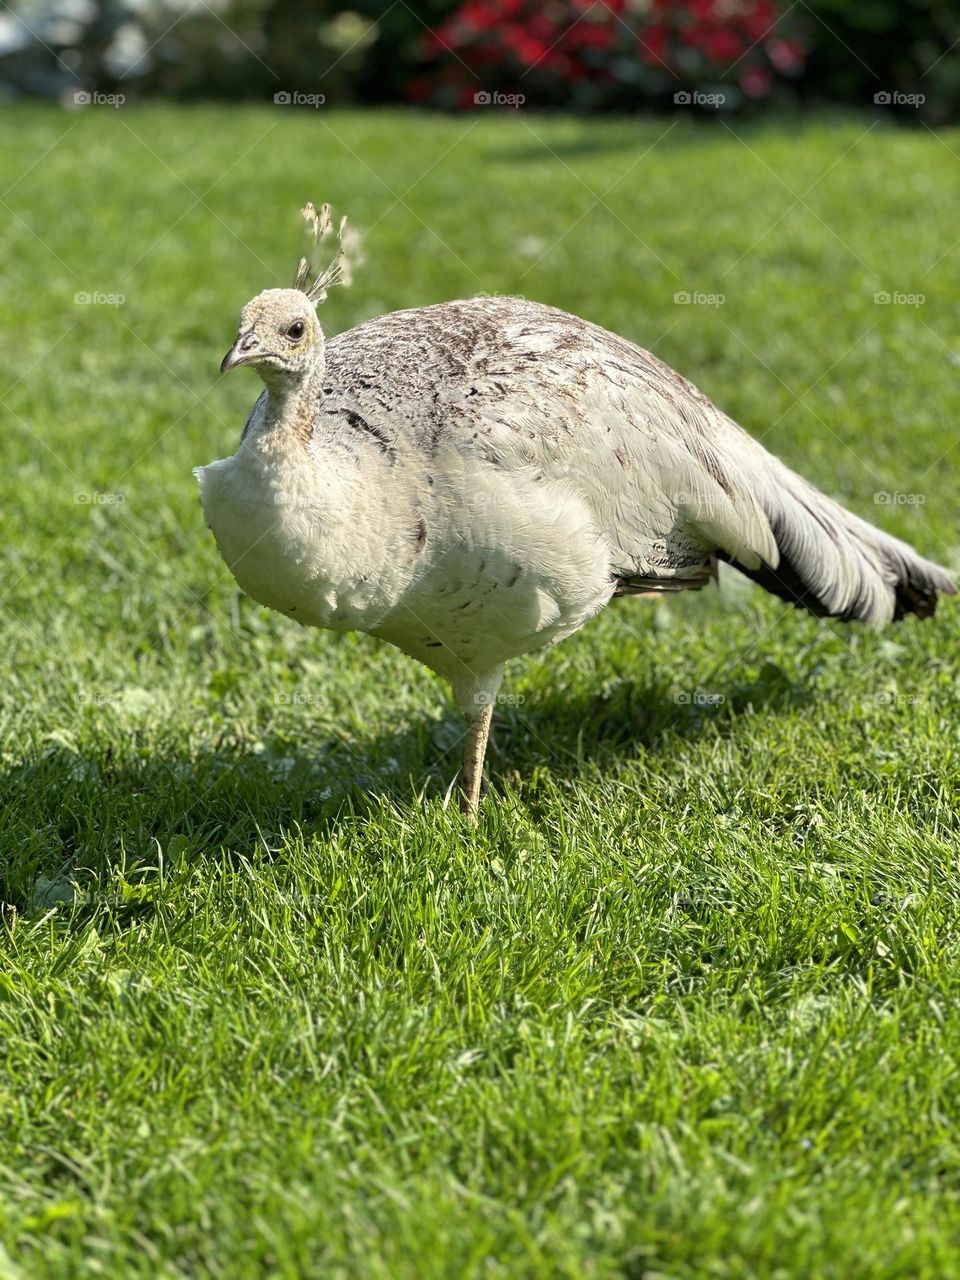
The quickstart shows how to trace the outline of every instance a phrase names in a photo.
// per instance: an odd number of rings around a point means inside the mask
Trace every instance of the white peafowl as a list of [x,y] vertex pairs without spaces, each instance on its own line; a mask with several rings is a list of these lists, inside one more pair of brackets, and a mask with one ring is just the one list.
[[[249,416],[236,454],[198,470],[203,511],[222,555],[242,590],[259,602],[308,626],[365,632],[390,642],[449,681],[467,727],[461,779],[461,808],[475,815],[492,712],[507,660],[568,637],[616,596],[702,588],[727,561],[767,590],[818,615],[875,624],[934,613],[938,594],[956,592],[948,573],[825,496],[773,456],[675,371],[632,342],[560,310],[516,298],[486,296],[386,314],[325,341],[315,310],[332,284],[350,281],[343,220],[335,259],[310,283],[313,267],[301,258],[293,288],[264,290],[242,309],[238,335],[220,370],[252,365],[266,386]],[[328,206],[303,209],[318,244],[334,230]]]

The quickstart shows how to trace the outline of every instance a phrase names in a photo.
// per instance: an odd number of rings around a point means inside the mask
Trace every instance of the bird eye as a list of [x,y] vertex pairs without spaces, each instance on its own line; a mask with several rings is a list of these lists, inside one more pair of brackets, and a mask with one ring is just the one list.
[[295,340],[299,339],[303,336],[305,329],[304,321],[295,321],[290,327],[287,332],[289,337]]

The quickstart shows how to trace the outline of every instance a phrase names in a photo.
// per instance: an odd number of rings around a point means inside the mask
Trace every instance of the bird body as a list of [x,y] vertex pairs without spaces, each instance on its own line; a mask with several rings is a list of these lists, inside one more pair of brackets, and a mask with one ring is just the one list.
[[[468,724],[465,808],[475,808],[490,712],[508,659],[560,640],[575,631],[618,594],[700,588],[715,577],[719,558],[730,562],[771,591],[821,614],[882,624],[907,612],[932,613],[938,592],[954,592],[949,576],[905,545],[860,520],[789,470],[690,384],[647,351],[578,317],[518,298],[483,297],[383,315],[325,342],[308,296],[297,290],[267,290],[245,308],[236,345],[223,364],[255,363],[267,387],[252,411],[236,454],[199,471],[205,516],[240,587],[260,602],[310,626],[366,632],[392,643],[448,680]],[[289,333],[307,335],[292,348]]]

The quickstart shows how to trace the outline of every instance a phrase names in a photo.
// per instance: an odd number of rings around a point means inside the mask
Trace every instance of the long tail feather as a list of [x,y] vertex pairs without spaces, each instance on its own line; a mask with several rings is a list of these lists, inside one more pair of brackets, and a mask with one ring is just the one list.
[[934,614],[939,594],[955,595],[956,587],[945,570],[918,555],[911,547],[852,514],[769,455],[769,481],[761,487],[761,499],[780,553],[778,565],[738,569],[767,590],[817,615],[882,624],[912,613],[922,618]]

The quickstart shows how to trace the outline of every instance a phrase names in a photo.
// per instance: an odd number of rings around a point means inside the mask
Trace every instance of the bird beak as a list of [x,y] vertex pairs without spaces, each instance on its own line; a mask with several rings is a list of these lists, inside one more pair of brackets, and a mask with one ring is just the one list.
[[225,354],[220,366],[220,373],[225,373],[241,365],[250,363],[257,359],[259,343],[254,331],[250,329],[238,335],[233,347]]

